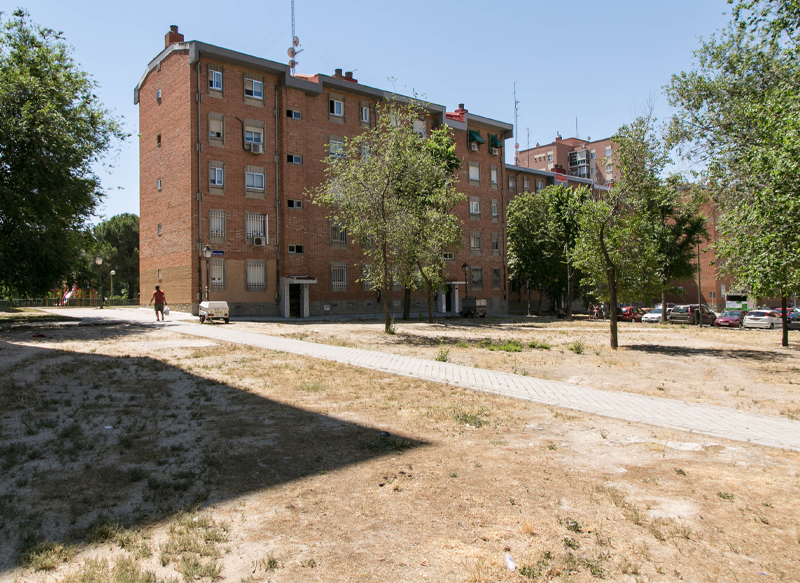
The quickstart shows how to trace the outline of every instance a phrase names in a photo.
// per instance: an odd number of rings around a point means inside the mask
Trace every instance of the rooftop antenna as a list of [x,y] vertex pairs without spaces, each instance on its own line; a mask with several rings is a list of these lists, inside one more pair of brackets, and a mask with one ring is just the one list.
[[300,41],[295,32],[295,4],[294,0],[291,0],[291,15],[292,37],[292,46],[286,51],[290,59],[288,64],[290,68],[292,77],[295,75],[295,68],[300,62],[294,59],[297,55],[305,49],[297,49],[300,45]]
[[517,164],[519,160],[519,154],[518,131],[518,107],[520,103],[516,96],[516,82],[514,82],[514,125],[515,147],[515,164]]
[[576,133],[576,138],[580,138],[580,137],[578,129],[578,118],[576,115],[576,128],[575,135]]
[[527,135],[527,141],[526,145],[527,157],[527,166],[530,167],[529,161],[530,151],[530,131],[529,126],[527,129],[526,127]]

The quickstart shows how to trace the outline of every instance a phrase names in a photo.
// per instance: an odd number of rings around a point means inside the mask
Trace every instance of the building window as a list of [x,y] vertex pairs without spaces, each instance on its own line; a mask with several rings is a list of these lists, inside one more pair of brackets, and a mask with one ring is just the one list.
[[161,134],[157,134],[156,138],[157,146],[158,147],[160,148],[161,146]]
[[344,115],[344,102],[339,100],[333,99],[329,99],[329,113],[334,116],[343,117]]
[[302,116],[301,111],[297,110],[289,109],[287,109],[286,114],[288,118],[296,119],[297,120],[301,120]]
[[162,226],[161,224],[157,224],[157,235],[160,236],[162,235]]
[[548,155],[548,162],[552,163],[553,161],[553,155],[554,154],[550,153]]
[[472,231],[470,234],[470,250],[481,250],[481,233],[477,231]]
[[490,181],[491,185],[496,187],[498,183],[498,169],[495,167],[491,167],[490,170]]
[[212,89],[222,91],[222,83],[223,79],[221,71],[209,70],[209,88]]
[[611,175],[613,171],[613,165],[609,164],[607,165],[606,166],[606,173],[607,175]]
[[596,152],[593,150],[591,150],[590,155],[590,160],[595,160],[596,158]]
[[252,79],[245,78],[245,96],[257,99],[263,99],[263,83]]
[[373,283],[369,277],[370,264],[363,264],[362,267],[361,282],[363,291],[371,291],[373,288]]
[[225,266],[224,259],[212,257],[209,261],[210,289],[215,290],[222,290],[225,286]]
[[162,269],[159,268],[157,271],[157,278],[160,282],[162,279]]
[[590,175],[593,176],[595,175],[596,169],[595,167],[591,167],[590,171]]
[[370,119],[370,108],[367,106],[361,106],[360,109],[360,121],[364,123],[369,123]]
[[303,204],[301,200],[289,199],[288,200],[288,208],[292,208],[301,209],[303,208]]
[[266,262],[262,260],[246,260],[246,285],[248,290],[255,291],[262,291],[266,289],[267,277]]
[[500,289],[501,285],[501,272],[500,268],[492,268],[492,285],[493,289]]
[[262,143],[262,130],[255,128],[250,127],[246,127],[245,134],[245,143],[260,144]]
[[224,211],[216,210],[211,210],[209,213],[209,220],[210,238],[225,238],[226,232],[226,215]]
[[511,192],[515,191],[515,177],[511,175],[509,175],[508,180],[508,187]]
[[368,160],[371,152],[370,145],[365,143],[362,143],[361,148],[361,156],[362,160]]
[[209,176],[210,180],[210,185],[215,187],[219,187],[223,186],[223,168],[210,168]]
[[333,263],[331,266],[331,291],[347,291],[347,265],[342,263]]
[[610,158],[612,155],[612,147],[608,146],[605,149],[605,156],[606,158]]
[[472,289],[477,290],[482,289],[482,268],[477,268],[473,267],[471,270],[471,281]]
[[530,191],[530,178],[528,177],[524,177],[523,180],[523,189],[526,193]]
[[248,172],[246,174],[246,188],[256,190],[264,190],[264,174]]
[[497,233],[492,233],[492,241],[491,243],[493,252],[498,252],[499,254],[500,244],[500,235]]
[[537,181],[536,184],[536,188],[537,192],[542,190],[544,188],[544,184],[543,181]]
[[469,162],[469,180],[472,182],[480,182],[480,167],[479,163]]
[[215,119],[211,118],[213,119],[209,119],[209,139],[222,139],[223,133],[223,119]]
[[345,148],[344,139],[337,137],[331,137],[329,140],[329,147],[330,157],[336,159],[343,159],[345,156]]
[[245,231],[246,239],[250,240],[256,237],[260,237],[266,239],[267,235],[267,214],[253,213],[247,212],[249,213],[245,213]]
[[289,154],[287,156],[287,162],[292,164],[301,165],[302,163],[302,156],[301,156]]
[[160,191],[162,190],[162,179],[158,179],[157,182],[157,190]]
[[491,205],[491,216],[495,218],[499,216],[499,206],[497,202],[492,200]]
[[291,254],[303,254],[303,246],[301,245],[288,245],[288,253]]
[[445,260],[449,260],[450,261],[454,260],[454,253],[452,252],[444,252],[444,254],[443,255]]
[[413,132],[423,139],[427,136],[426,120],[415,120],[413,123]]
[[471,200],[469,204],[470,204],[470,215],[479,216],[480,216],[480,201],[478,200]]
[[342,227],[333,221],[331,221],[330,226],[330,240],[332,245],[341,246],[346,245],[346,229]]

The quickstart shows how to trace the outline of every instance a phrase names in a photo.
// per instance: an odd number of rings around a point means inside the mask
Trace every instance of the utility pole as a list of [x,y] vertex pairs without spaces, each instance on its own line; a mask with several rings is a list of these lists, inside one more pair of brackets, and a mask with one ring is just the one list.
[[[700,252],[700,244],[698,240],[697,249],[698,277],[698,312],[699,326],[701,329],[703,325],[702,318],[702,305],[701,282]],[[662,306],[662,310],[665,308]]]

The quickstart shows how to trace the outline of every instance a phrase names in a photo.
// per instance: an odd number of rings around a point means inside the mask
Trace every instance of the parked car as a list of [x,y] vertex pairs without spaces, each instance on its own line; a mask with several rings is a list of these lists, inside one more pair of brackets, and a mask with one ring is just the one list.
[[792,311],[787,317],[787,329],[791,330],[793,329],[800,330],[800,312],[796,311]]
[[714,321],[714,326],[721,327],[727,327],[742,328],[743,320],[748,311],[742,310],[726,310]]
[[660,306],[659,306],[644,314],[641,319],[641,322],[646,323],[657,323],[661,321],[662,310]]
[[641,322],[644,315],[644,311],[639,308],[635,307],[623,307],[618,309],[618,313],[617,317],[618,321],[629,321]]
[[702,320],[703,324],[712,325],[716,319],[716,314],[705,305],[691,304],[675,306],[668,315],[668,321],[671,323],[694,324],[698,324],[700,320],[698,316],[698,312],[702,314]]
[[[674,309],[675,305],[674,303],[669,303],[668,301],[667,306],[667,314],[668,314]],[[662,307],[661,304],[656,304],[654,308],[655,309],[659,309]]]
[[754,310],[746,314],[743,321],[743,328],[764,328],[773,329],[776,327],[782,327],[782,320],[778,313],[773,310]]

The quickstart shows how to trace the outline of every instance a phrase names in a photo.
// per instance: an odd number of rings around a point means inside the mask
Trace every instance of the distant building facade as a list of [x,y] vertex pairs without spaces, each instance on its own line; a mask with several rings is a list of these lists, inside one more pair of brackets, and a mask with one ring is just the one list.
[[559,134],[551,144],[541,145],[537,143],[535,147],[520,151],[516,155],[516,166],[524,167],[564,174],[589,180],[598,185],[611,185],[615,179],[619,178],[619,172],[616,168],[614,158],[616,147],[610,138],[594,141],[584,140],[576,137],[563,139]]

